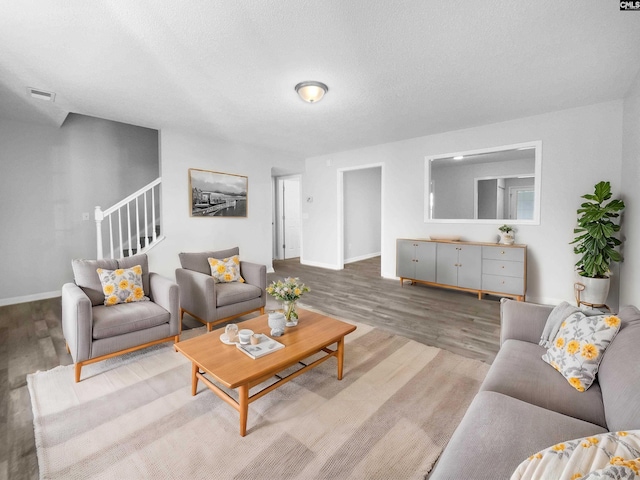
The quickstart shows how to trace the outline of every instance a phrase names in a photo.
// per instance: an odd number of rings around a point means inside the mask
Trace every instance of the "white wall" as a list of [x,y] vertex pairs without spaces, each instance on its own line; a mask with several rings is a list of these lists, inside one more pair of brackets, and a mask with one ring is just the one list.
[[[95,205],[108,207],[155,179],[158,173],[158,131],[85,116],[70,114],[61,128],[4,120],[0,121],[0,242],[2,248],[2,274],[0,278],[0,305],[29,301],[59,295],[63,283],[73,280],[71,258],[96,258],[95,224],[92,219]],[[89,213],[90,221],[82,221],[82,213]]]
[[621,276],[620,293],[620,305],[631,304],[640,306],[640,290],[639,286],[640,258],[639,248],[640,244],[640,73],[624,100],[623,134],[622,177],[622,197],[626,206],[623,216],[622,227],[623,238],[627,238],[622,249],[624,260],[620,267]]
[[[272,269],[272,167],[291,168],[302,161],[244,145],[235,144],[178,131],[163,129],[160,134],[160,156],[161,160],[163,229],[167,239],[148,253],[151,269],[175,280],[175,269],[180,266],[178,254],[182,252],[194,252],[224,249],[239,246],[241,259],[264,264]],[[190,195],[188,177],[188,168],[194,168],[248,176],[248,207],[247,217],[190,217]]]
[[344,210],[344,259],[345,263],[372,257],[380,254],[381,244],[381,179],[382,173],[380,167],[362,169],[343,172]]
[[476,225],[463,223],[437,224],[424,223],[424,157],[428,156],[542,140],[541,224],[517,226],[516,241],[528,245],[528,301],[544,303],[555,303],[573,299],[574,268],[575,258],[571,244],[581,195],[591,192],[594,184],[601,180],[610,180],[615,193],[620,191],[622,134],[622,101],[613,101],[600,104],[468,129],[417,138],[307,159],[303,185],[303,197],[314,195],[314,203],[302,205],[307,218],[303,222],[303,263],[330,266],[338,265],[337,230],[337,169],[382,162],[385,166],[383,185],[385,227],[382,236],[382,276],[395,278],[395,242],[397,238],[425,237],[432,233],[460,234],[468,241],[495,241],[497,225]]

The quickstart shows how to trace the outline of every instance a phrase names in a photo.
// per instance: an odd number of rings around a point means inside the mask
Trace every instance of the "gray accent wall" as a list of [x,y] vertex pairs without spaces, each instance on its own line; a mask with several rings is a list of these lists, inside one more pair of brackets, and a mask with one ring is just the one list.
[[[96,234],[93,212],[96,205],[106,208],[139,189],[159,176],[158,130],[149,129],[71,113],[60,128],[30,123],[0,120],[0,236],[2,272],[0,279],[0,305],[55,296],[59,293],[63,283],[72,280],[71,258],[96,258]],[[89,220],[83,220],[82,213],[89,213]]]

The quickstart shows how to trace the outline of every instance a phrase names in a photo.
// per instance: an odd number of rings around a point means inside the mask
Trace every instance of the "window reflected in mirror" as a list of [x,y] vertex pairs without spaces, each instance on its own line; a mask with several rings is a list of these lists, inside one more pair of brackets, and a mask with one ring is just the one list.
[[539,223],[541,151],[541,142],[530,143],[452,154],[426,158],[425,163],[426,191],[425,198],[425,221],[495,223],[507,221],[511,223]]

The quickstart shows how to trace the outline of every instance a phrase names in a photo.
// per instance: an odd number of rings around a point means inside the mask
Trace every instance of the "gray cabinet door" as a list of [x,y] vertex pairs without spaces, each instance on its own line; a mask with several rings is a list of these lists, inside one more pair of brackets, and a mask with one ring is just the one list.
[[436,267],[437,283],[447,285],[458,286],[458,245],[445,243],[437,243],[437,254]]
[[481,246],[475,245],[465,245],[459,247],[458,254],[458,281],[457,286],[465,288],[477,289],[481,289],[482,271],[482,251]]
[[396,273],[397,277],[415,279],[415,267],[416,263],[414,262],[415,256],[415,244],[418,242],[407,240],[397,240],[397,254]]
[[436,282],[436,244],[432,242],[416,242],[415,251],[415,279],[423,281],[432,282]]

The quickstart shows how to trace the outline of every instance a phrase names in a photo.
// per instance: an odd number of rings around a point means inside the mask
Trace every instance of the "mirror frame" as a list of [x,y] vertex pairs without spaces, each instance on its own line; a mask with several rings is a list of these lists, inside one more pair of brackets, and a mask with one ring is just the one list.
[[[505,221],[512,225],[540,225],[540,219],[541,192],[542,166],[542,141],[533,141],[521,143],[481,149],[426,156],[424,164],[425,185],[424,198],[424,223],[452,223],[500,225],[505,223]],[[434,219],[430,218],[431,197],[431,161],[439,159],[452,158],[456,156],[467,156],[518,149],[533,148],[535,152],[535,163],[534,170],[535,184],[534,189],[535,195],[533,220],[486,219]]]

